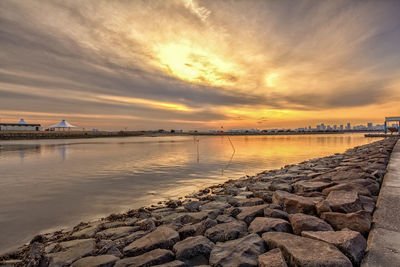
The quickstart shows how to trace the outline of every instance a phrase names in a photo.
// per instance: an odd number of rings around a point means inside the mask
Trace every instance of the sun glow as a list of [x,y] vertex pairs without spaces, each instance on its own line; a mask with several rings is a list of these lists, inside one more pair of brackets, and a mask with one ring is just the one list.
[[232,63],[224,59],[219,55],[207,49],[188,41],[182,41],[177,43],[170,43],[163,45],[158,45],[154,50],[159,61],[159,65],[163,68],[167,70],[170,74],[183,80],[195,83],[204,84],[215,86],[219,86],[232,85],[237,79],[237,67]]
[[277,85],[279,74],[277,73],[270,73],[268,74],[267,74],[265,78],[265,82],[268,87],[276,87]]

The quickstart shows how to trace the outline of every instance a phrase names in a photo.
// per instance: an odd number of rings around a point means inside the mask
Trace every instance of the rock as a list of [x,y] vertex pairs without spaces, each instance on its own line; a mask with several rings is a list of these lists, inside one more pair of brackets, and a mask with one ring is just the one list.
[[273,249],[265,253],[260,255],[258,258],[258,263],[260,267],[287,267],[286,261],[285,260],[280,250],[281,249],[276,248],[278,249]]
[[364,210],[372,214],[375,209],[376,206],[375,201],[374,199],[366,196],[361,196],[360,194],[359,198],[363,209]]
[[348,183],[343,183],[327,188],[322,191],[323,194],[328,195],[333,191],[354,191],[361,195],[370,196],[371,194],[369,190],[364,186],[360,184],[352,182],[346,182]]
[[256,198],[248,198],[237,200],[236,202],[230,203],[228,203],[234,206],[241,207],[247,207],[259,205],[265,204],[264,203],[263,199],[255,197]]
[[196,201],[190,201],[188,202],[183,205],[185,209],[191,212],[194,212],[199,211],[200,207],[203,203],[204,202]]
[[215,244],[205,237],[203,236],[197,236],[195,237],[189,237],[182,241],[178,242],[174,245],[173,249],[176,255],[176,259],[184,261],[192,265],[208,264],[208,260],[210,253],[213,248]]
[[155,249],[151,251],[150,251],[139,256],[125,258],[117,262],[114,266],[115,267],[144,267],[151,266],[159,264],[163,264],[174,260],[174,255],[171,251],[164,249]]
[[370,229],[371,225],[371,216],[369,212],[363,211],[356,211],[358,212],[345,214],[336,212],[325,212],[321,214],[321,218],[325,220],[337,230],[341,230],[347,228],[362,233],[363,235],[368,233]]
[[288,220],[288,213],[285,212],[281,210],[275,209],[273,209],[268,207],[264,209],[264,216],[274,218],[278,218],[286,220]]
[[124,247],[127,244],[131,243],[136,240],[142,237],[148,233],[149,232],[141,231],[136,231],[138,232],[134,232],[127,236],[119,239],[114,240],[114,241],[117,245],[120,248]]
[[274,191],[284,191],[289,192],[289,193],[293,191],[293,187],[289,184],[287,183],[277,182],[273,182],[270,187],[271,190]]
[[111,240],[101,240],[97,243],[96,247],[99,248],[97,252],[96,251],[96,255],[106,254],[108,255],[112,255],[118,258],[120,258],[123,256],[122,254],[118,248],[119,244]]
[[89,226],[73,233],[72,233],[71,237],[76,238],[74,239],[90,238],[94,237],[94,236],[99,229],[98,225],[91,225],[93,226]]
[[250,224],[252,220],[256,217],[263,216],[264,214],[264,208],[268,205],[256,205],[258,206],[248,207],[244,207],[240,208],[240,213],[237,215],[236,216],[237,219],[244,221],[248,224]]
[[291,227],[289,223],[282,219],[274,218],[256,217],[251,223],[248,229],[250,233],[256,233],[260,235],[261,234],[265,232],[275,231],[282,232],[291,232]]
[[207,229],[208,229],[218,224],[217,221],[211,219],[207,219],[199,223],[193,224],[189,224],[185,225],[181,228],[178,230],[181,240],[182,240],[190,236],[194,236],[203,235]]
[[236,240],[228,241],[224,243],[217,243],[211,252],[209,261],[210,265],[215,266],[258,266],[257,260],[259,255],[265,252],[264,242],[258,235],[254,234],[249,235],[244,237]]
[[113,240],[127,236],[136,230],[138,230],[134,227],[128,226],[123,226],[125,227],[111,228],[98,232],[95,236],[96,238],[103,239],[109,239]]
[[296,182],[293,186],[296,193],[303,193],[307,192],[320,191],[324,189],[334,185],[334,183],[325,182],[321,182],[315,181],[316,182],[308,181],[298,181],[300,182]]
[[159,265],[153,265],[153,267],[190,267],[187,264],[181,261],[176,260],[174,261]]
[[217,223],[225,223],[234,221],[236,220],[232,217],[224,214],[223,215],[219,215],[216,219]]
[[213,219],[214,219],[221,213],[220,210],[202,210],[202,211],[190,213],[186,213],[181,219],[181,221],[183,224],[190,223],[197,223],[202,221],[208,218]]
[[60,252],[52,253],[48,254],[47,256],[50,267],[61,266],[68,265],[81,258],[90,254],[95,248],[95,244],[96,244],[94,239],[80,239],[76,240],[68,241],[59,243],[58,245],[61,250]]
[[298,214],[289,215],[289,219],[293,229],[293,232],[298,235],[300,235],[302,231],[333,231],[333,228],[329,224],[317,217],[300,213],[296,213]]
[[320,214],[323,212],[330,212],[332,211],[330,207],[328,202],[324,200],[322,201],[317,203],[315,207],[316,207],[317,213]]
[[347,230],[336,231],[338,232],[330,231],[325,231],[315,232],[303,231],[302,236],[314,239],[323,241],[334,245],[346,255],[354,264],[358,266],[363,258],[364,252],[367,246],[367,243],[364,237],[358,232],[346,229]]
[[147,218],[142,220],[141,220],[137,222],[136,223],[137,226],[139,226],[139,229],[145,231],[150,231],[155,229],[156,228],[155,221],[151,218]]
[[359,200],[357,192],[353,191],[340,191],[334,190],[336,191],[331,191],[326,199],[326,201],[331,209],[332,211],[339,212],[349,213],[358,211],[362,209],[362,206],[360,200]]
[[119,260],[119,258],[112,255],[102,255],[98,256],[91,256],[80,259],[74,262],[71,266],[72,267],[110,267],[114,266],[115,262]]
[[204,235],[209,239],[214,242],[223,242],[239,238],[241,234],[247,232],[247,226],[245,222],[234,220],[236,221],[225,223],[219,224],[207,230],[206,231]]
[[323,200],[321,197],[305,197],[299,196],[282,191],[276,191],[273,196],[273,203],[282,206],[286,212],[291,213],[301,213],[312,214],[310,215],[316,214],[315,204]]
[[149,251],[157,248],[168,249],[172,248],[173,245],[180,240],[178,232],[168,227],[163,226],[159,226],[157,229],[147,235],[144,236],[139,239],[134,241],[129,245],[123,249],[123,253],[127,256],[136,256]]
[[231,205],[225,202],[219,201],[213,201],[209,202],[200,206],[200,210],[224,210],[230,207],[231,207]]
[[309,266],[322,267],[327,266],[331,267],[338,266],[346,266],[351,267],[352,265],[349,259],[344,255],[334,246],[325,242],[307,238],[298,236],[292,234],[280,232],[267,232],[262,235],[262,238],[265,242],[268,248],[280,248],[284,256],[288,261],[289,266]]

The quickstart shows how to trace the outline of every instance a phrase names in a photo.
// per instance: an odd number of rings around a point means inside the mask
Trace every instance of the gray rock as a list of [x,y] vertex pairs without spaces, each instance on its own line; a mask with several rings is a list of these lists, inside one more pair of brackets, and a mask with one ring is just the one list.
[[261,235],[268,248],[280,248],[285,258],[288,262],[289,266],[305,266],[326,267],[346,266],[350,267],[353,265],[348,258],[344,255],[334,246],[325,242],[307,238],[298,236],[292,234],[280,232],[268,232]]
[[360,200],[359,200],[357,192],[353,191],[344,191],[334,190],[336,191],[331,191],[326,199],[326,201],[331,209],[332,211],[339,212],[349,213],[358,211],[362,209],[362,206]]
[[358,212],[345,214],[336,212],[325,212],[321,214],[321,218],[325,220],[337,230],[341,230],[347,228],[352,230],[357,231],[363,234],[367,234],[369,232],[371,225],[371,220],[372,218],[369,212],[363,211],[356,211]]
[[204,202],[196,201],[190,201],[185,203],[183,204],[185,205],[183,205],[185,209],[191,212],[194,212],[199,211],[200,207]]
[[239,200],[235,203],[230,203],[231,205],[241,207],[247,207],[259,205],[265,204],[264,203],[263,199],[255,197],[256,198],[251,198],[241,199]]
[[292,194],[282,191],[276,191],[273,196],[272,200],[274,204],[277,204],[283,207],[286,212],[291,213],[301,213],[312,214],[310,215],[316,214],[315,204],[323,200],[323,198],[319,197],[304,197]]
[[291,232],[291,225],[285,220],[277,218],[256,217],[251,223],[248,229],[250,233],[256,233],[260,235],[261,234],[265,232],[275,231],[282,232]]
[[150,251],[139,256],[133,257],[125,258],[117,262],[114,266],[115,267],[145,267],[162,264],[173,261],[174,259],[174,255],[171,251],[164,249],[155,249],[151,251]]
[[375,209],[376,205],[375,200],[372,198],[365,196],[361,196],[360,194],[359,198],[363,209],[364,210],[372,214]]
[[341,231],[333,232],[335,231],[325,231],[315,232],[303,231],[302,236],[314,239],[323,241],[334,245],[346,255],[355,265],[359,265],[363,257],[365,250],[367,246],[367,243],[364,237],[358,232],[346,229]]
[[150,231],[155,229],[156,227],[154,219],[150,218],[146,218],[146,219],[141,220],[137,222],[136,223],[135,225],[139,226],[140,230],[146,231]]
[[78,259],[85,256],[89,255],[95,248],[95,244],[96,244],[94,239],[80,239],[76,240],[68,241],[59,243],[59,248],[60,246],[61,251],[55,253],[51,253],[47,255],[49,266],[52,267],[65,266],[71,264]]
[[113,240],[127,236],[136,230],[137,230],[137,228],[129,226],[123,226],[125,227],[111,228],[96,233],[95,237],[101,239],[109,239]]
[[172,248],[174,244],[180,240],[178,232],[168,227],[160,226],[155,230],[147,235],[146,235],[139,239],[134,241],[129,245],[123,249],[123,253],[127,256],[136,256],[149,251],[157,248],[168,249]]
[[208,260],[210,253],[213,248],[215,244],[205,237],[203,236],[198,236],[194,237],[189,237],[182,241],[178,242],[174,245],[173,249],[176,255],[176,259],[184,261],[189,264],[192,265],[208,264]]
[[71,237],[76,238],[74,239],[90,238],[94,237],[94,236],[99,229],[99,226],[97,225],[90,225],[77,231],[73,233],[72,233]]
[[110,267],[114,266],[115,262],[119,260],[119,258],[112,255],[102,255],[98,256],[91,256],[80,259],[74,262],[71,266],[72,267]]
[[293,187],[289,184],[287,183],[277,182],[273,182],[270,187],[271,190],[274,191],[284,191],[289,192],[289,193],[293,191]]
[[286,220],[288,220],[288,213],[284,211],[277,209],[273,209],[268,207],[264,209],[264,216],[274,218],[278,218]]
[[264,242],[258,235],[254,234],[249,235],[244,237],[236,240],[228,241],[224,243],[217,243],[211,252],[209,261],[211,266],[258,266],[257,260],[259,255],[265,252]]
[[225,223],[219,224],[207,230],[204,235],[209,239],[214,242],[223,242],[239,238],[243,233],[247,232],[247,226],[245,222],[234,220],[236,221]]
[[240,220],[244,221],[248,224],[250,224],[252,220],[256,217],[259,217],[264,215],[264,208],[268,205],[266,204],[264,205],[259,205],[251,207],[243,207],[239,208],[240,212],[240,213],[236,215],[236,218]]
[[300,235],[302,231],[333,231],[333,228],[327,223],[323,220],[317,217],[300,213],[296,213],[298,214],[289,215],[289,219],[293,229],[293,232],[298,235]]
[[200,206],[200,210],[224,210],[230,207],[231,207],[231,205],[225,202],[219,201],[213,201],[209,202]]
[[280,249],[276,248],[277,249],[273,249],[263,254],[262,254],[258,257],[258,261],[259,267],[287,267],[286,261],[285,260]]

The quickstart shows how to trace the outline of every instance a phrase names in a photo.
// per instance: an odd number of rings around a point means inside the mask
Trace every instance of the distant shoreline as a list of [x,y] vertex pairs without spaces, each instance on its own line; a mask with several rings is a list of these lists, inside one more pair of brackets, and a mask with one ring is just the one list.
[[356,133],[382,133],[378,131],[326,131],[304,132],[261,132],[255,133],[251,132],[247,133],[213,132],[187,132],[181,133],[161,132],[139,131],[101,131],[97,132],[89,131],[57,131],[53,132],[45,131],[36,132],[32,131],[5,131],[0,133],[0,140],[23,140],[46,139],[66,139],[89,138],[121,137],[143,136],[144,137],[173,136],[264,136],[287,135],[310,135],[333,134]]

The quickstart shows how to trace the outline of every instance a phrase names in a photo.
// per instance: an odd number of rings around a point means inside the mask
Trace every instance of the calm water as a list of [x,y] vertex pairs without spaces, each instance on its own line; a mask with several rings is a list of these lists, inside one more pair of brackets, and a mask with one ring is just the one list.
[[191,137],[133,137],[100,139],[54,140],[0,141],[0,253],[7,251],[27,241],[34,235],[40,232],[54,230],[60,227],[70,227],[84,220],[89,220],[154,203],[158,201],[185,195],[208,185],[220,183],[230,178],[238,178],[245,175],[252,175],[263,170],[278,168],[284,165],[344,151],[348,148],[371,142],[378,139],[364,138],[362,134],[346,134],[342,135],[283,136],[252,136],[230,137],[236,149],[235,155],[227,137],[215,136],[199,137],[198,143]]

